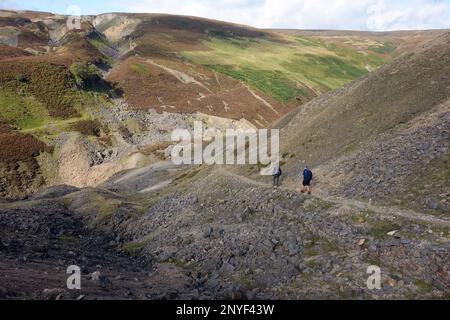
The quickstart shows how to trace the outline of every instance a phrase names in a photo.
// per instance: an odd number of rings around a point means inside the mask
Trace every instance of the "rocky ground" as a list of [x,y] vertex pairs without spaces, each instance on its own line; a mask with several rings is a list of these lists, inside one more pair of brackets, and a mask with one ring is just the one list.
[[[274,192],[268,185],[229,173],[226,169],[173,168],[169,164],[118,174],[99,189],[80,189],[59,186],[23,202],[0,203],[2,271],[0,281],[2,298],[97,299],[107,298],[132,299],[339,299],[448,298],[450,276],[448,268],[450,226],[448,221],[436,219],[428,221],[382,213],[369,209],[363,210],[348,203],[337,203],[303,195],[287,188]],[[82,267],[84,288],[78,292],[65,290],[65,269],[73,263]],[[382,269],[382,290],[367,290],[367,268],[375,264]],[[153,185],[168,173],[172,175],[172,181],[161,188],[130,196],[132,188],[145,189],[144,180]]]
[[450,210],[450,178],[448,174],[450,145],[450,101],[438,106],[432,113],[423,116],[379,137],[373,141],[369,141],[361,150],[350,156],[346,156],[332,163],[316,169],[320,178],[318,182],[324,189],[328,189],[331,193],[349,198],[358,198],[368,201],[372,199],[380,204],[393,203],[433,214],[447,217]]
[[[449,252],[450,244],[448,155],[450,118],[448,65],[450,37],[448,31],[413,53],[405,54],[392,64],[301,107],[280,121],[284,167],[283,188],[274,192],[267,177],[256,176],[259,168],[177,167],[167,162],[171,130],[191,128],[195,119],[217,129],[253,126],[241,111],[250,109],[255,124],[281,117],[290,107],[275,116],[267,100],[241,83],[238,87],[252,100],[231,106],[217,94],[220,112],[212,112],[210,102],[199,89],[204,85],[188,75],[190,67],[179,61],[163,66],[156,56],[162,54],[141,45],[154,42],[162,33],[151,31],[135,51],[151,57],[130,65],[133,77],[123,77],[126,73],[116,72],[117,81],[126,80],[132,93],[147,103],[141,91],[163,93],[168,97],[189,98],[188,109],[175,110],[161,97],[153,97],[160,113],[144,108],[129,108],[124,97],[103,82],[115,73],[103,71],[89,94],[83,91],[83,118],[66,118],[19,132],[17,128],[0,128],[6,165],[0,169],[0,176],[6,176],[13,168],[19,191],[11,193],[12,180],[0,181],[0,193],[17,200],[0,200],[0,299],[432,299],[448,299],[450,290]],[[99,64],[98,57],[108,50],[107,42],[88,45],[95,28],[88,22],[87,33],[61,49],[67,59]],[[97,27],[109,37],[118,39],[135,32],[136,22],[132,16],[102,16]],[[55,72],[47,71],[52,65],[39,57],[28,58],[49,73],[44,77],[30,73],[33,93],[45,102],[63,89],[48,94],[41,90]],[[298,174],[305,164],[313,165],[319,189],[311,196],[298,194]],[[26,75],[29,70],[20,60],[3,62],[3,69],[11,69],[5,83],[15,88],[24,84],[13,68],[19,68]],[[82,290],[72,291],[66,288],[66,268],[76,264],[82,268]],[[367,286],[367,268],[374,265],[381,268],[381,290],[369,290]],[[226,80],[233,89],[237,81],[208,70],[207,75],[221,93]],[[61,17],[53,16],[54,25],[46,26],[53,39],[66,33],[56,25]],[[242,99],[242,95],[226,90],[226,97]],[[180,23],[186,20],[167,17],[160,21]],[[36,193],[43,184],[58,186]],[[136,86],[142,79],[148,79],[147,86]],[[47,50],[40,42],[29,46]],[[193,99],[205,107],[192,107]],[[154,80],[171,91],[154,86]],[[108,26],[111,19],[122,27]],[[30,163],[32,177],[23,163]],[[258,108],[244,109],[253,102]],[[75,111],[75,104],[63,111]],[[111,52],[102,58],[114,56],[118,52]],[[177,38],[185,35],[177,29]],[[61,69],[72,72],[62,63]],[[35,180],[38,186],[27,186]]]

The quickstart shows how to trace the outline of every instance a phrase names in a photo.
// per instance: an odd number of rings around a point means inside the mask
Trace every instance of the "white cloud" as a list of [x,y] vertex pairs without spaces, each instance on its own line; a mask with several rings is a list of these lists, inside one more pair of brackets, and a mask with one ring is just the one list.
[[121,4],[129,12],[156,12],[199,16],[267,28],[325,29],[389,30],[410,29],[450,28],[450,2],[446,0],[414,0],[410,1],[402,0],[393,1],[382,0],[278,0],[142,0],[131,0]]
[[450,28],[450,3],[447,1],[433,1],[417,0],[409,1],[407,5],[402,5],[392,1],[378,0],[368,8],[368,28],[375,30],[405,30],[418,29],[441,28]]

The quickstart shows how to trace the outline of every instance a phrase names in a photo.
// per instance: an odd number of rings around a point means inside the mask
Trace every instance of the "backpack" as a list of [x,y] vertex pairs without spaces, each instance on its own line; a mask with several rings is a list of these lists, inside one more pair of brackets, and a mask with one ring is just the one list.
[[280,167],[278,167],[278,171],[274,172],[276,171],[274,170],[273,176],[281,176],[282,175],[282,171]]
[[313,179],[313,174],[311,170],[307,169],[305,169],[303,175],[305,180],[309,180],[309,181]]

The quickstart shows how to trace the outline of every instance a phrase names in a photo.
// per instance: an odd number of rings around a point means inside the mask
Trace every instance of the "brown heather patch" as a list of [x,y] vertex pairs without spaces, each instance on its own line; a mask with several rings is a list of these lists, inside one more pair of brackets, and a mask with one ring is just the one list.
[[0,135],[5,134],[11,132],[11,127],[6,123],[0,120]]
[[26,56],[30,56],[31,54],[19,48],[10,46],[4,44],[0,44],[0,60],[11,58]]
[[251,122],[258,127],[267,126],[294,108],[293,104],[282,104],[257,90],[253,90],[255,94],[271,104],[277,113],[272,110],[259,99],[254,96],[240,81],[200,66],[195,66],[195,69],[181,60],[171,59],[151,59],[162,66],[192,77],[204,87],[194,83],[184,83],[169,72],[148,62],[148,60],[140,57],[129,57],[114,68],[106,79],[123,93],[126,100],[133,109],[144,110],[152,108],[160,112],[185,113],[201,112],[205,114],[237,120],[244,118]]
[[41,49],[41,47],[47,46],[49,42],[48,36],[45,34],[41,32],[35,33],[25,28],[20,28],[21,32],[18,37],[18,43],[19,47],[24,48],[28,48]]
[[41,19],[52,16],[54,15],[52,13],[36,11],[24,11],[20,13],[20,16],[30,19],[38,19],[43,18]]
[[106,62],[103,54],[93,45],[85,38],[78,34],[72,34],[65,39],[65,43],[63,47],[57,51],[57,54],[61,54],[64,58],[69,60],[73,63],[75,62],[96,64],[99,63]]
[[53,148],[48,146],[37,138],[30,134],[24,134],[13,131],[6,123],[0,123],[0,171],[2,175],[0,182],[0,196],[10,197],[23,196],[34,190],[41,185],[44,181],[40,176],[40,166],[35,158],[44,152],[53,153]]
[[0,134],[0,148],[2,151],[0,154],[0,162],[7,163],[11,163],[24,162],[31,163],[33,159],[43,152],[53,152],[53,148],[49,147],[44,143],[33,136],[29,134],[22,134],[13,132],[11,133],[6,133]]
[[6,27],[10,26],[17,27],[24,26],[27,24],[32,23],[30,22],[32,21],[27,18],[15,16],[11,17],[0,17],[0,27]]
[[101,135],[102,129],[102,124],[97,120],[81,120],[73,124],[71,129],[80,133],[83,135],[88,136],[95,136],[99,137]]

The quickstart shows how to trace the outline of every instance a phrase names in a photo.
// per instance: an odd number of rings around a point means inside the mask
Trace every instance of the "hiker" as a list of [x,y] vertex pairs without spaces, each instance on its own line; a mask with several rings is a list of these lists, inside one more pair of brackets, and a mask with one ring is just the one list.
[[273,188],[276,189],[280,186],[280,178],[282,174],[282,171],[279,165],[273,167]]
[[303,188],[301,189],[301,193],[305,193],[306,192],[309,194],[311,194],[311,183],[313,179],[313,174],[311,170],[306,166],[303,171]]

